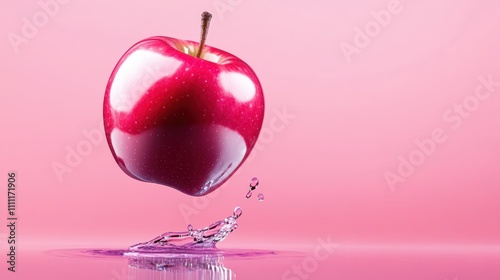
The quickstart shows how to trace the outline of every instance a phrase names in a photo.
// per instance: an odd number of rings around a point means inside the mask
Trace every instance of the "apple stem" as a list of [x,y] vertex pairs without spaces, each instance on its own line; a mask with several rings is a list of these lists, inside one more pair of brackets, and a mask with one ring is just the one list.
[[200,58],[203,50],[208,33],[209,28],[212,15],[211,13],[205,11],[202,14],[201,37],[199,48],[196,57]]

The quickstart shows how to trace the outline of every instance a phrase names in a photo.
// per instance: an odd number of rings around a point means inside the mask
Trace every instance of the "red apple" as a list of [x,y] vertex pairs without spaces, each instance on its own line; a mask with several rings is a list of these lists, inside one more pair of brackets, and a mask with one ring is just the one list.
[[134,179],[169,186],[189,195],[198,196],[207,194],[219,187],[237,170],[248,156],[256,142],[262,125],[264,113],[264,101],[262,88],[254,71],[243,61],[230,53],[204,45],[205,31],[200,43],[165,37],[153,37],[142,40],[131,47],[118,62],[111,75],[106,89],[104,101],[104,122],[106,137],[113,156],[123,171]]

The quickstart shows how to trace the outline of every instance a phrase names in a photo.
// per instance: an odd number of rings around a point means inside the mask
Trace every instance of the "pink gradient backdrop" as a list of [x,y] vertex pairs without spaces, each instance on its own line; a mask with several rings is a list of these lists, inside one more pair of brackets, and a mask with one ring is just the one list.
[[[239,229],[224,244],[228,247],[278,248],[290,245],[314,245],[317,237],[331,236],[337,243],[394,246],[492,246],[500,244],[500,145],[500,86],[478,105],[456,130],[442,118],[446,111],[474,94],[481,75],[500,82],[500,19],[500,3],[495,1],[449,0],[399,0],[399,12],[364,45],[348,58],[340,48],[342,42],[354,45],[355,28],[363,28],[373,20],[371,12],[386,9],[391,0],[319,1],[228,1],[234,5],[222,14],[213,9],[216,1],[155,0],[151,1],[69,1],[16,53],[7,36],[9,32],[20,34],[23,16],[30,18],[41,9],[37,1],[2,1],[0,34],[5,38],[0,41],[1,76],[0,125],[2,138],[0,172],[17,171],[19,178],[20,247],[24,249],[99,246],[123,246],[152,237],[163,231],[184,229],[188,222],[201,226],[228,215],[237,204],[244,210]],[[59,181],[51,166],[54,161],[64,163],[67,146],[73,148],[86,139],[81,130],[102,129],[102,102],[106,82],[115,64],[128,47],[142,38],[158,35],[197,40],[199,29],[199,13],[204,10],[212,11],[214,16],[207,44],[234,53],[251,65],[260,78],[264,88],[267,105],[264,130],[254,155],[226,185],[217,197],[197,201],[174,190],[132,180],[117,167],[105,142],[93,146],[92,152]],[[442,128],[447,137],[412,175],[391,189],[384,178],[386,171],[397,172],[400,155],[407,158],[416,148],[414,140],[428,138],[435,128]],[[255,175],[261,179],[260,189],[266,196],[265,202],[243,201],[249,179]],[[188,217],[181,215],[180,208],[202,209]],[[285,122],[276,120],[284,109],[290,116]],[[0,204],[4,208],[6,199],[2,193]]]

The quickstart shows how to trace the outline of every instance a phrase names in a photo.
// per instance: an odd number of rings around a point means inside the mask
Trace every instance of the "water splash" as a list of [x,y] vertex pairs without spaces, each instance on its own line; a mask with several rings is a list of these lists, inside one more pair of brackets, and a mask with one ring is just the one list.
[[234,210],[232,215],[222,220],[216,222],[206,227],[199,229],[194,229],[192,225],[187,226],[188,231],[180,232],[167,232],[147,242],[140,243],[132,246],[128,249],[131,251],[140,252],[149,252],[170,251],[167,249],[188,249],[199,248],[206,249],[215,248],[215,244],[223,240],[238,227],[236,220],[242,215],[243,211],[238,206]]
[[[190,223],[187,227],[187,231],[179,232],[167,232],[149,241],[140,243],[129,247],[129,252],[146,253],[183,253],[188,252],[192,249],[208,250],[215,249],[217,243],[222,241],[232,232],[238,228],[237,219],[244,213],[240,207],[236,207],[233,211],[232,215],[225,218],[200,229],[195,229]],[[253,177],[250,181],[250,188],[246,196],[247,199],[251,197],[253,192],[259,186],[259,178]],[[260,192],[257,198],[260,202],[264,200],[264,195]],[[207,189],[212,185],[210,180],[206,185]]]

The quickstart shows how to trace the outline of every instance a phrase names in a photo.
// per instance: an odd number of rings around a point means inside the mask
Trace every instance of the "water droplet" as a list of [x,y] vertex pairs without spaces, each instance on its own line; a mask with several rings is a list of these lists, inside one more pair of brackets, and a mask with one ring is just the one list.
[[246,198],[249,199],[252,195],[252,190],[249,190],[247,194],[246,193]]
[[236,218],[240,217],[242,214],[242,209],[240,207],[236,207],[233,212],[233,216]]
[[259,184],[259,179],[256,177],[255,177],[251,179],[250,184],[250,188],[255,189]]
[[189,232],[193,231],[193,227],[190,223],[187,227],[187,228]]
[[264,199],[264,195],[261,193],[259,193],[257,197],[258,199],[258,201],[263,201]]

